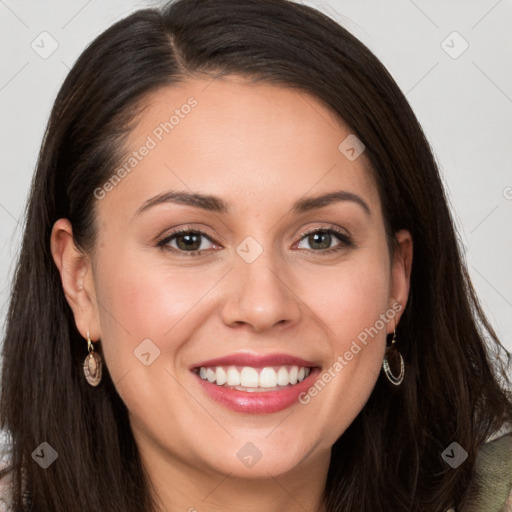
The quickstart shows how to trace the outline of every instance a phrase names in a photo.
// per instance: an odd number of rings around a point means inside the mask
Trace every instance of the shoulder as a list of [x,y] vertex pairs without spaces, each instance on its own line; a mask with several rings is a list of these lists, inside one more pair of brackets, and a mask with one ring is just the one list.
[[4,432],[0,432],[0,512],[7,512],[11,510],[12,502],[12,483],[11,448]]
[[467,512],[512,512],[512,430],[505,434],[494,438],[481,446],[477,455],[473,488],[474,498]]
[[8,512],[12,504],[12,484],[11,467],[3,462],[0,466],[0,512]]

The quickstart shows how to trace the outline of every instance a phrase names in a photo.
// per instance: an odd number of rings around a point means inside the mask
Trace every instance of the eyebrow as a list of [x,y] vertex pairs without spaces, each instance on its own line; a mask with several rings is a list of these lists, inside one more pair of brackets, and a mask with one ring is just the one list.
[[[203,210],[226,214],[229,213],[229,204],[217,196],[198,193],[192,193],[181,191],[170,191],[158,195],[146,200],[136,212],[134,217],[138,216],[147,210],[157,205],[167,203],[173,203],[182,204],[203,209]],[[359,196],[351,192],[340,190],[313,197],[307,197],[297,200],[292,206],[290,213],[302,213],[321,208],[337,202],[352,202],[360,206],[368,216],[371,216],[371,211],[367,203]]]

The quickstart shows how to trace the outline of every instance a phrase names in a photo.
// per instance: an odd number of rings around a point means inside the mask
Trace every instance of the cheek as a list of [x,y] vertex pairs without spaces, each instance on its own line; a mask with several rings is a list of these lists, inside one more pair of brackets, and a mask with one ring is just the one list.
[[172,334],[180,328],[179,321],[188,315],[201,296],[208,292],[208,280],[184,271],[176,272],[154,264],[145,264],[140,260],[130,260],[127,256],[116,260],[114,266],[103,260],[96,284],[97,297],[100,313],[102,336],[106,350],[119,356],[123,352],[131,352],[145,339],[154,340],[160,351],[167,351],[173,346],[172,342],[177,338]]
[[[183,365],[184,348],[202,324],[212,315],[211,295],[226,270],[220,267],[209,272],[199,271],[197,267],[172,265],[150,251],[145,252],[128,247],[114,251],[111,249],[98,256],[98,262],[95,274],[95,283],[102,337],[102,347],[105,360],[114,383],[123,382],[124,398],[130,401],[127,390],[128,382],[136,380],[140,385],[133,398],[144,400],[145,393],[162,377],[165,368],[173,373]],[[148,366],[144,366],[144,357],[150,361]],[[124,378],[129,372],[129,379]],[[141,356],[149,352],[149,356]]]
[[152,423],[162,426],[167,423],[154,412],[156,407],[168,411],[168,407],[161,404],[167,401],[177,408],[186,407],[186,398],[166,371],[174,374],[172,367],[181,347],[188,339],[193,307],[208,290],[207,285],[200,278],[174,271],[152,262],[144,262],[143,258],[131,258],[126,254],[103,258],[98,269],[96,286],[102,337],[102,346],[105,362],[115,387],[131,413],[143,423],[147,417],[149,407],[153,416]]
[[[379,374],[384,353],[387,324],[381,317],[387,313],[390,285],[389,261],[374,256],[377,252],[354,259],[339,267],[334,275],[322,277],[320,271],[315,281],[319,286],[315,287],[311,286],[308,292],[309,303],[324,323],[330,357],[323,369],[320,379],[302,398],[302,402],[307,409],[309,416],[319,418],[321,445],[328,449],[352,422],[364,406],[374,387]],[[392,316],[384,316],[389,321]]]
[[332,288],[329,292],[330,299],[328,304],[331,339],[332,358],[339,362],[342,355],[344,379],[350,379],[356,382],[355,387],[360,386],[366,387],[366,382],[373,384],[375,374],[378,373],[383,353],[389,318],[385,315],[389,308],[390,272],[387,259],[378,257],[379,251],[365,254],[340,273],[338,286]]
[[347,261],[337,267],[328,270],[320,268],[308,273],[308,279],[309,285],[303,288],[305,300],[314,311],[325,323],[327,333],[341,349],[348,339],[354,339],[361,331],[372,326],[388,306],[390,287],[390,273],[387,260],[368,253]]

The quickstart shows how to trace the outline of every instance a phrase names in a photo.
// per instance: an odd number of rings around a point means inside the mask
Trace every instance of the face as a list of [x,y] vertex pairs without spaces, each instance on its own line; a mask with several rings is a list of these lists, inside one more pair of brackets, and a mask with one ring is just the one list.
[[[250,477],[275,475],[328,460],[330,448],[363,408],[377,380],[384,355],[386,334],[392,332],[407,299],[411,253],[410,235],[398,232],[399,251],[390,259],[379,197],[363,151],[359,157],[338,147],[352,133],[310,95],[272,85],[252,84],[234,76],[215,80],[194,80],[153,93],[126,145],[126,171],[96,191],[98,243],[84,261],[68,259],[70,272],[79,284],[64,282],[79,330],[101,342],[105,363],[116,387],[129,411],[133,433],[149,464],[162,459],[179,466]],[[63,234],[68,227],[56,224],[52,238],[55,258],[61,272],[72,246]]]

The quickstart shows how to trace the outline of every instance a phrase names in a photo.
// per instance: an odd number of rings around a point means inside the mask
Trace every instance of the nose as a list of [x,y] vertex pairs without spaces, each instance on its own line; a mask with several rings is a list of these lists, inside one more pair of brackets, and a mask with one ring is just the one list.
[[301,300],[294,288],[293,279],[282,265],[279,269],[269,251],[264,251],[254,262],[249,263],[237,256],[235,267],[229,275],[230,284],[222,309],[222,318],[224,323],[229,326],[249,326],[254,332],[263,332],[275,326],[295,325],[300,319],[302,313]]

